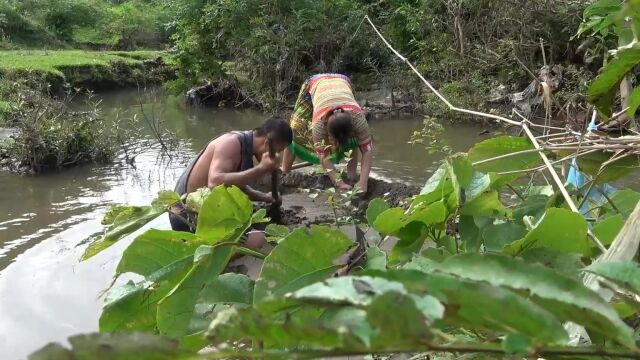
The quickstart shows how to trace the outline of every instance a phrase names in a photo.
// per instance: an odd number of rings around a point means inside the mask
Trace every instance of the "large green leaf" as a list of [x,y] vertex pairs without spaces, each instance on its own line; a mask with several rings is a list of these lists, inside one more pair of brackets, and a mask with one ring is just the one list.
[[482,237],[486,251],[500,252],[503,250],[504,246],[522,238],[527,232],[525,227],[519,224],[511,222],[505,222],[507,223],[491,224],[485,227],[482,232]]
[[630,72],[633,67],[640,63],[640,48],[636,46],[623,49],[617,52],[616,57],[607,63],[595,80],[590,85],[587,92],[587,99],[590,103],[594,104],[603,115],[609,117],[612,112],[611,108],[617,91],[617,88],[622,79]]
[[188,353],[180,349],[176,340],[146,333],[117,333],[115,334],[99,334],[77,335],[69,338],[70,348],[68,349],[58,344],[49,344],[29,356],[28,360],[150,360],[175,360],[196,355],[192,353]]
[[467,188],[465,190],[465,201],[467,202],[471,201],[483,193],[490,188],[492,184],[490,175],[475,171],[473,174],[471,181]]
[[[605,168],[597,178],[596,184],[604,184],[619,179],[632,173],[638,166],[638,156],[628,156],[626,157],[611,163]],[[603,163],[609,160],[615,154],[602,151],[600,152],[590,153],[577,158],[578,165],[581,171],[588,175],[595,176],[599,171]]]
[[445,222],[447,215],[447,209],[445,205],[442,201],[432,202],[425,201],[422,196],[418,196],[413,201],[410,207],[406,212],[401,208],[392,208],[384,211],[377,216],[373,225],[375,229],[384,235],[396,234],[409,224],[413,222],[418,222],[427,226]]
[[208,197],[204,200],[201,211],[198,216],[198,222],[196,232],[197,235],[211,244],[224,241],[237,240],[251,224],[253,209],[252,204],[248,196],[235,186],[229,187],[219,185],[213,189]]
[[[432,336],[428,324],[430,319],[425,314],[425,310],[431,313],[435,311],[443,312],[443,307],[435,298],[428,296],[421,298],[408,296],[401,292],[389,291],[374,298],[367,311],[367,319],[371,326],[377,330],[372,341],[374,348],[399,348],[413,346],[428,341]],[[398,311],[388,311],[392,308]]]
[[[208,337],[215,345],[225,341],[237,341],[247,337],[260,339],[266,343],[284,346],[288,349],[317,347],[353,350],[362,349],[374,350],[395,349],[404,346],[417,345],[430,338],[429,323],[443,315],[444,308],[437,299],[427,295],[419,296],[407,293],[402,284],[377,278],[346,276],[332,279],[305,287],[287,296],[301,306],[283,316],[266,315],[247,310],[241,311],[233,309],[220,312],[212,323],[208,332]],[[321,317],[316,317],[304,309],[331,304]],[[396,308],[391,313],[388,308]]]
[[416,253],[420,251],[428,235],[428,230],[427,226],[420,222],[411,222],[395,233],[399,239],[393,248],[389,257],[389,262],[392,266],[409,261],[413,256]]
[[81,261],[87,260],[102,251],[111,246],[124,237],[142,227],[165,212],[165,208],[155,208],[151,206],[142,206],[144,207],[131,206],[119,213],[119,214],[111,224],[104,235],[91,243],[85,251],[81,258]]
[[233,273],[221,274],[215,279],[207,283],[201,293],[197,301],[189,327],[189,334],[201,332],[207,329],[210,323],[218,312],[224,309],[229,305],[240,306],[252,306],[254,286],[254,281],[245,275]]
[[564,276],[548,268],[535,264],[528,264],[521,260],[499,255],[487,254],[483,255],[469,253],[458,255],[448,258],[438,265],[437,270],[450,274],[475,281],[484,281],[496,286],[528,291],[532,300],[554,314],[563,321],[571,321],[584,326],[593,331],[613,339],[630,348],[635,348],[632,331],[617,315],[614,309],[595,292],[587,288],[578,280]]
[[625,221],[622,214],[616,214],[618,215],[611,216],[601,221],[597,224],[592,229],[594,235],[606,246],[612,244],[618,234],[624,225]]
[[519,256],[528,263],[537,263],[554,270],[562,274],[576,279],[580,279],[581,269],[585,266],[581,259],[583,255],[574,253],[562,253],[543,247],[538,248],[533,248],[525,251]]
[[[341,348],[343,343],[350,335],[346,330],[350,329],[353,323],[362,324],[365,320],[364,312],[357,314],[355,320],[352,316],[325,321],[314,314],[307,311],[299,311],[288,313],[284,316],[276,315],[266,315],[258,312],[251,308],[244,309],[230,308],[218,313],[211,323],[206,335],[210,343],[214,345],[252,339],[259,340],[264,343],[265,347],[286,349],[292,351],[300,348],[307,349],[315,347],[330,348]],[[365,349],[365,345],[357,337],[346,341],[355,349]],[[364,334],[368,340],[370,335]]]
[[384,235],[392,234],[396,232],[401,229],[404,225],[403,217],[405,212],[402,208],[397,207],[388,209],[379,214],[374,222],[373,227],[379,232]]
[[197,191],[192,192],[187,195],[185,203],[188,209],[197,213],[200,213],[203,204],[205,200],[211,193],[211,189],[207,187],[202,188],[195,190]]
[[623,189],[617,191],[610,196],[611,202],[615,205],[615,209],[611,204],[607,202],[604,206],[604,209],[609,213],[617,213],[618,211],[626,218],[631,214],[640,200],[640,193],[630,189]]
[[198,247],[205,244],[191,233],[166,230],[162,230],[150,229],[136,238],[125,250],[119,263],[116,270],[116,275],[127,272],[131,272],[139,274],[143,276],[147,276],[180,259],[193,255]]
[[104,332],[125,331],[141,331],[154,332],[156,328],[157,303],[187,274],[193,263],[193,256],[188,256],[164,267],[149,276],[144,280],[138,283],[130,282],[122,286],[113,288],[108,291],[105,299],[103,311],[99,320],[99,330]]
[[566,253],[576,253],[589,254],[591,247],[591,243],[587,236],[587,224],[584,218],[579,214],[566,209],[556,208],[550,208],[546,212],[537,225],[523,238],[505,246],[503,251],[507,254],[516,255],[527,249],[540,246]]
[[462,243],[467,251],[478,251],[482,243],[482,239],[481,232],[475,221],[474,217],[469,215],[461,215],[459,219],[458,226],[458,232]]
[[444,222],[447,216],[447,209],[443,202],[440,201],[429,204],[425,202],[420,202],[418,197],[417,199],[413,201],[408,211],[403,218],[403,224],[405,225],[415,221],[428,226]]
[[430,201],[432,202],[439,199],[438,196],[443,196],[453,191],[453,187],[451,184],[450,176],[449,178],[445,163],[437,169],[427,181],[419,194],[424,195],[429,195],[433,194],[437,197]]
[[[521,137],[501,136],[477,143],[473,148],[469,150],[468,158],[472,163],[521,151],[535,149],[528,139]],[[535,152],[531,152],[510,156],[497,160],[474,165],[475,170],[485,173],[492,173],[522,170],[534,167],[541,161],[539,155]],[[520,177],[522,175],[516,174],[511,175],[494,176],[492,182],[500,184],[507,183]]]
[[460,215],[482,216],[491,217],[504,217],[508,216],[509,212],[504,206],[500,200],[498,192],[493,190],[484,193],[478,196],[469,202],[463,205],[460,211]]
[[640,87],[636,87],[632,92],[629,98],[629,102],[628,104],[629,108],[627,111],[627,115],[630,119],[631,118],[635,117],[635,114],[637,110],[640,105]]
[[455,197],[456,205],[459,205],[465,203],[465,195],[464,190],[470,185],[474,171],[470,161],[467,158],[467,154],[457,154],[446,159],[445,162],[446,168],[453,187],[453,193]]
[[177,337],[188,335],[189,327],[197,302],[206,285],[216,280],[218,275],[222,273],[229,261],[233,252],[233,247],[226,244],[220,244],[216,246],[202,246],[197,249],[194,258],[193,266],[177,285],[158,302],[157,309],[157,329],[162,334]]
[[367,249],[365,257],[366,261],[364,267],[365,270],[382,270],[386,269],[387,263],[387,257],[386,253],[377,247],[371,247]]
[[603,277],[611,281],[640,295],[640,267],[637,263],[631,262],[607,262],[605,263],[595,263],[585,268],[585,271],[593,273]]
[[549,196],[541,195],[530,195],[521,203],[513,210],[513,217],[516,222],[521,225],[524,225],[523,217],[528,216],[534,217],[534,219],[539,219],[543,215],[546,208],[547,203],[549,200]]
[[370,201],[366,212],[366,216],[368,223],[372,226],[379,215],[390,208],[389,204],[385,200],[380,198],[377,198]]
[[375,271],[365,272],[372,277],[379,277],[402,283],[409,292],[417,295],[428,294],[435,297],[445,305],[444,321],[451,326],[462,326],[480,330],[487,330],[504,333],[519,333],[524,334],[540,343],[565,343],[568,337],[560,322],[547,310],[512,291],[502,288],[483,283],[466,280],[447,275],[435,273],[428,273],[412,270],[390,270],[385,272]]
[[254,305],[259,306],[260,302],[275,297],[281,297],[284,293],[293,291],[318,281],[321,281],[332,275],[340,264],[334,263],[353,243],[343,232],[324,226],[313,226],[309,228],[297,228],[278,244],[265,259],[258,279],[256,283],[254,294]]
[[163,190],[158,193],[158,197],[154,200],[150,206],[113,206],[105,216],[102,222],[105,225],[110,225],[106,231],[105,235],[92,242],[81,257],[81,261],[87,260],[98,253],[109,247],[119,240],[142,227],[166,211],[167,208],[180,200],[179,195],[172,191]]

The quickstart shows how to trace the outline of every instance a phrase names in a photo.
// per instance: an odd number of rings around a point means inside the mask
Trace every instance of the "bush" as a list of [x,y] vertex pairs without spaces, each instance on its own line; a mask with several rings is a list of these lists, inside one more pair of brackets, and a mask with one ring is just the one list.
[[366,12],[357,2],[344,0],[316,1],[265,1],[250,0],[232,1],[180,0],[173,3],[171,10],[177,16],[176,23],[177,61],[184,77],[193,81],[224,76],[223,61],[232,60],[247,76],[254,90],[273,102],[279,102],[296,94],[300,84],[311,72],[326,71],[350,71],[362,68],[363,61],[371,56],[378,44],[367,37],[364,26],[357,32]]
[[102,3],[89,0],[47,0],[42,2],[40,8],[42,20],[44,25],[56,34],[58,38],[64,41],[72,41],[74,30],[79,27],[94,25],[102,16],[103,8]]
[[4,124],[16,128],[18,132],[8,141],[3,143],[0,152],[0,158],[4,158],[3,164],[14,171],[39,173],[88,162],[109,160],[114,154],[116,144],[114,134],[110,133],[105,122],[101,120],[101,115],[97,104],[91,104],[89,111],[73,111],[69,106],[70,99],[62,101],[54,100],[40,90],[31,89],[24,83],[12,83],[1,87],[5,89],[13,88],[15,95],[9,100],[14,104],[5,115]]
[[0,42],[5,43],[4,48],[11,48],[11,43],[18,44],[22,46],[32,46],[34,47],[59,44],[54,35],[49,32],[44,26],[26,17],[20,12],[15,9],[8,4],[0,1]]

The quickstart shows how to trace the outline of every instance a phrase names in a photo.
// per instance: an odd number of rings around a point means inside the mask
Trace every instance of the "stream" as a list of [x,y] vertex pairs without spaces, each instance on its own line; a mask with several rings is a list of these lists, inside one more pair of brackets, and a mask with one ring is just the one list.
[[[99,222],[109,206],[116,204],[147,205],[160,189],[171,189],[188,161],[212,138],[227,131],[252,129],[267,116],[257,111],[220,109],[186,109],[181,98],[161,95],[151,100],[140,101],[137,91],[125,90],[99,96],[106,121],[136,113],[141,131],[126,141],[130,147],[136,145],[144,151],[136,157],[134,168],[125,164],[122,150],[113,163],[72,168],[41,176],[22,176],[0,172],[0,179],[3,189],[0,193],[0,203],[6,210],[0,213],[0,352],[4,360],[20,359],[49,342],[64,342],[69,335],[97,331],[102,302],[101,291],[108,287],[120,256],[127,244],[119,243],[86,262],[78,262],[90,238],[99,234],[104,228]],[[422,128],[422,117],[389,117],[370,120],[375,143],[374,164],[371,176],[390,181],[417,185],[424,183],[443,154],[429,155],[421,145],[412,146],[408,141],[414,131]],[[448,125],[445,139],[454,151],[464,151],[489,135],[479,135],[482,128],[472,123]],[[158,145],[147,145],[153,137],[142,115],[163,121],[163,127],[176,134],[178,141],[169,158]]]

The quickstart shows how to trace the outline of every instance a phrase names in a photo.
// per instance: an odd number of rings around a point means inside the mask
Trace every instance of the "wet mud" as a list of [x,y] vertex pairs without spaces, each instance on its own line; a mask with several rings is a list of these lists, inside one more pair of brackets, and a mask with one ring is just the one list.
[[[306,226],[314,224],[334,223],[337,217],[346,215],[363,217],[370,201],[376,198],[383,198],[392,206],[401,206],[407,198],[419,193],[419,187],[398,183],[392,183],[373,178],[369,179],[368,192],[351,199],[351,209],[335,209],[327,204],[328,194],[321,191],[332,188],[332,184],[326,175],[302,171],[294,171],[281,177],[280,188],[283,203],[281,208],[282,224],[290,226]],[[258,182],[258,187],[266,191],[270,180],[266,178]],[[312,198],[309,193],[304,193],[304,189],[314,192],[320,191],[316,198]]]

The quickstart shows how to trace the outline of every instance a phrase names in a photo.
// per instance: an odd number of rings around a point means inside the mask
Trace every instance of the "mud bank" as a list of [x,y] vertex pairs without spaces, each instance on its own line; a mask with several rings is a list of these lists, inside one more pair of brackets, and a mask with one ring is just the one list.
[[[374,198],[383,197],[388,201],[390,205],[395,206],[399,205],[406,198],[416,194],[420,191],[420,187],[397,183],[391,183],[378,179],[370,178],[368,182],[368,192],[360,198],[364,202],[368,203],[368,201]],[[282,176],[282,186],[284,194],[298,191],[300,188],[309,189],[315,189],[322,190],[331,188],[332,184],[327,176],[320,174],[312,174],[299,171],[295,171]]]
[[[282,212],[283,223],[288,226],[306,226],[314,224],[334,223],[336,216],[342,216],[346,215],[358,217],[363,217],[370,200],[377,198],[383,198],[392,206],[400,206],[407,198],[419,193],[420,187],[397,183],[392,183],[370,177],[367,193],[351,200],[354,209],[350,209],[348,214],[343,209],[334,209],[327,204],[328,195],[322,192],[316,197],[312,198],[309,194],[302,191],[303,189],[314,190],[325,190],[333,187],[327,176],[320,174],[313,174],[302,171],[294,171],[281,177],[280,189],[283,201]],[[268,191],[269,179],[264,178],[256,185],[263,190]]]

